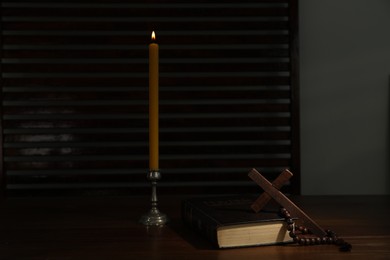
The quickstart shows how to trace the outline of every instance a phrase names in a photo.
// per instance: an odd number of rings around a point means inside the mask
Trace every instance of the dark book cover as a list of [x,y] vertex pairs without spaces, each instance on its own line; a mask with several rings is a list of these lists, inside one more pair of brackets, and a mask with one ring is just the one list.
[[[245,246],[267,244],[274,244],[278,243],[291,242],[290,238],[286,234],[284,219],[279,214],[279,207],[275,204],[270,204],[263,210],[256,214],[250,206],[255,200],[257,196],[219,196],[217,197],[207,197],[188,199],[183,201],[182,206],[182,219],[188,226],[207,237],[215,245],[219,247],[227,247],[229,246],[221,246],[221,235],[220,230],[232,227],[241,229],[242,227],[247,228],[238,234],[241,241],[237,241],[237,246]],[[265,236],[262,239],[261,234],[257,234],[256,242],[252,237],[251,230],[256,230],[256,232],[261,232],[264,226],[264,231],[271,232],[275,232],[275,239]],[[279,225],[271,225],[277,223]],[[266,225],[268,222],[270,225]]]

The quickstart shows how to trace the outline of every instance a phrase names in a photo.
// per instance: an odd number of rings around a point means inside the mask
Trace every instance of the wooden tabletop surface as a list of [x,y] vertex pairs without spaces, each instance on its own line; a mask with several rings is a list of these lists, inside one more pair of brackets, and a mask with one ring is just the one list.
[[150,259],[277,259],[362,259],[366,260],[381,259],[390,259],[390,196],[305,196],[293,197],[292,200],[297,204],[322,227],[332,229],[353,246],[352,251],[347,253],[338,251],[335,245],[301,246],[295,245],[269,246],[219,250],[214,248],[204,239],[186,228],[180,220],[180,202],[185,197],[175,196],[160,196],[160,210],[168,215],[170,223],[162,228],[147,228],[138,223],[139,218],[149,209],[149,197],[143,197],[45,198],[7,198],[0,202],[0,260],[13,259],[43,259],[139,259],[143,260]]

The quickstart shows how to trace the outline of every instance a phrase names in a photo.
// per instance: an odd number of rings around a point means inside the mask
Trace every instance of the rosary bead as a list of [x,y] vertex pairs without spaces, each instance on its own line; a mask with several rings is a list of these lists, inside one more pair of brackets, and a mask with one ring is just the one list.
[[308,233],[308,229],[307,228],[303,228],[302,232],[303,234],[307,234]]
[[327,229],[329,230],[326,230],[326,234],[327,233],[329,237],[337,237],[337,234],[331,230]]
[[352,245],[348,243],[344,242],[344,244],[340,246],[339,250],[343,252],[347,252],[351,251],[352,247]]
[[301,245],[305,245],[306,239],[302,238],[299,239],[299,244]]
[[292,231],[294,229],[294,225],[293,224],[289,224],[287,227],[288,232],[289,231]]
[[298,230],[302,232],[304,229],[304,227],[302,226],[298,226]]
[[319,237],[315,238],[315,244],[321,244],[321,239],[322,238]]
[[292,218],[287,218],[286,222],[288,223],[286,224],[292,225],[294,222]]
[[328,237],[327,241],[330,245],[331,244],[334,242],[333,238],[329,237]]

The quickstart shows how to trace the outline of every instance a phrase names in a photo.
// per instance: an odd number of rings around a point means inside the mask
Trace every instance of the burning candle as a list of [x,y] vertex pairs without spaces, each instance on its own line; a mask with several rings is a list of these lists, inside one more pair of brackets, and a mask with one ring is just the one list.
[[156,41],[155,33],[153,30],[151,37],[151,42],[149,45],[149,166],[150,170],[159,170],[159,47]]

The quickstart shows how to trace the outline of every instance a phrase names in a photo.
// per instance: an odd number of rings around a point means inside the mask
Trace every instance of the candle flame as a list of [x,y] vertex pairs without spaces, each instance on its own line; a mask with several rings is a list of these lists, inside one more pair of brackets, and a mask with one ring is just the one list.
[[155,41],[156,40],[156,36],[154,31],[152,31],[152,33],[151,37],[152,41]]

